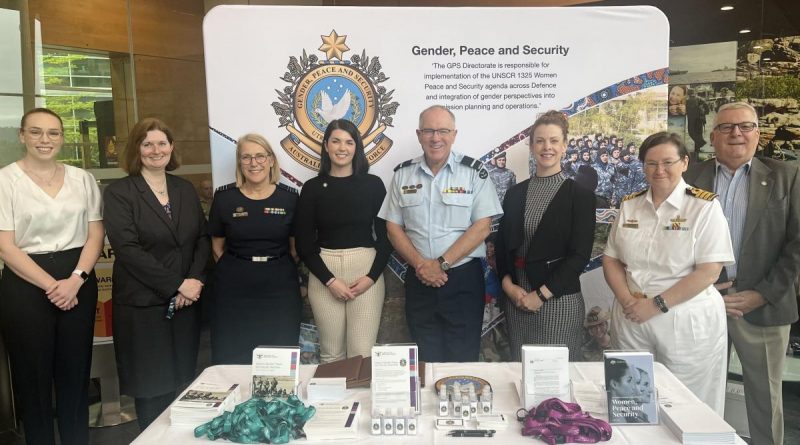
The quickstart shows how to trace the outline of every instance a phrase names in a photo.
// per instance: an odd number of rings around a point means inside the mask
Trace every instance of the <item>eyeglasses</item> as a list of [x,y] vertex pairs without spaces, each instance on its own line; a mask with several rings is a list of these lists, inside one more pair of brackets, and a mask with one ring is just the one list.
[[665,171],[681,161],[684,159],[676,159],[678,160],[657,162],[651,161],[644,163],[645,168],[651,170],[655,170],[662,166]]
[[418,130],[423,136],[428,137],[432,137],[436,134],[443,137],[450,134],[455,130],[445,128],[439,129],[432,129],[426,128]]
[[242,155],[239,159],[241,163],[246,164],[251,164],[254,160],[258,164],[264,164],[269,156],[273,156],[270,154],[259,153],[255,155]]
[[170,143],[168,141],[148,142],[150,141],[146,142],[143,142],[141,145],[142,148],[147,149],[153,149],[157,147],[161,149],[165,149],[169,147]]
[[36,127],[32,127],[26,130],[25,130],[32,138],[37,139],[41,139],[45,133],[49,139],[60,139],[63,135],[63,131],[54,129],[51,129],[46,131],[40,128]]
[[719,131],[720,133],[727,134],[732,132],[734,127],[738,127],[742,133],[747,133],[753,131],[758,125],[754,122],[742,122],[740,123],[723,123],[716,126],[715,130]]

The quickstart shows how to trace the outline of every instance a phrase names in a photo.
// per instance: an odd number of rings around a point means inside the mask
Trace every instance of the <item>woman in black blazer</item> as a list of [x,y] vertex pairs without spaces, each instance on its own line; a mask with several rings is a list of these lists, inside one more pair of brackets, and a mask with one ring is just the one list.
[[179,167],[173,152],[173,134],[160,120],[148,117],[136,124],[128,138],[123,166],[130,175],[109,185],[104,193],[107,234],[115,255],[112,296],[113,306],[113,333],[121,392],[134,397],[139,425],[143,430],[171,403],[178,387],[194,378],[200,331],[200,313],[196,303],[203,285],[203,272],[210,250],[203,213],[196,192],[189,181],[165,173]]
[[565,155],[568,124],[563,113],[551,110],[539,117],[532,126],[530,148],[537,167],[535,176],[511,188],[506,194],[503,205],[504,215],[500,222],[496,247],[497,266],[503,289],[510,303],[505,308],[513,359],[520,360],[520,347],[525,344],[565,344],[570,348],[570,361],[579,360],[585,310],[578,277],[589,260],[593,242],[595,222],[595,201],[593,193],[564,176],[561,170],[561,161]]

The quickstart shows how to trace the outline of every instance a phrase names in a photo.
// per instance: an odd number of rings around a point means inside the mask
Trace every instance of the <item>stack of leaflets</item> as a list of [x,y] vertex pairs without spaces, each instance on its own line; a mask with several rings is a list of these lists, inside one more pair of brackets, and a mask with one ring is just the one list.
[[252,396],[267,399],[276,398],[286,398],[297,393],[297,389],[299,382],[299,367],[300,347],[275,347],[259,346],[253,350],[252,369]]
[[736,444],[736,433],[734,428],[729,425],[709,407],[701,402],[683,404],[665,404],[660,406],[660,410],[664,423],[677,438],[685,445],[708,444]]
[[170,416],[171,424],[175,426],[185,426],[194,427],[211,420],[220,415],[225,411],[232,411],[241,400],[240,388],[238,384],[233,385],[204,382],[200,381],[192,384],[187,390],[170,408]]
[[523,375],[521,380],[522,400],[527,411],[532,409],[544,400],[555,397],[564,400],[568,400],[570,393],[569,364],[569,351],[567,347],[562,345],[522,345],[521,350]]
[[607,400],[609,423],[613,425],[626,424],[658,424],[658,412],[655,391],[655,384],[653,368],[653,357],[651,353],[638,351],[606,351],[604,355],[605,389],[607,393]]
[[313,417],[304,425],[303,430],[309,440],[328,439],[356,439],[358,436],[358,426],[361,409],[360,402],[329,403],[324,403],[314,404],[316,411]]

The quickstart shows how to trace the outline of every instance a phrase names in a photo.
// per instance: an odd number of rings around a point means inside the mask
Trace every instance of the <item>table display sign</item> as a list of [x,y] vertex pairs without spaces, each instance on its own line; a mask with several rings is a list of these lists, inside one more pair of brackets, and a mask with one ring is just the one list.
[[654,391],[655,387],[653,365],[653,356],[650,352],[638,351],[605,351],[604,356],[605,388],[607,393],[609,424],[658,424],[658,411]]
[[553,397],[568,401],[570,393],[569,362],[569,351],[566,346],[558,345],[522,345],[521,352],[523,373],[522,378],[522,398],[526,410],[533,408],[542,401]]
[[275,347],[259,346],[253,350],[252,369],[252,396],[260,398],[270,398],[277,397],[286,398],[292,395],[296,395],[299,382],[298,366],[300,353],[299,347]]
[[418,368],[418,350],[416,344],[396,344],[392,345],[380,345],[372,347],[372,409],[394,410],[411,408],[416,413],[420,413],[421,409],[419,373]]

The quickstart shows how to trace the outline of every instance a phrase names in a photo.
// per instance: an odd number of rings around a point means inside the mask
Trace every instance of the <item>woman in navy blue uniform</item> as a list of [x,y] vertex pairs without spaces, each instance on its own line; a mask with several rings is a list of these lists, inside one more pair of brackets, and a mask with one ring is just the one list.
[[298,344],[302,305],[294,256],[292,227],[298,196],[296,191],[279,183],[280,167],[271,146],[261,135],[248,134],[238,139],[236,153],[236,182],[222,187],[216,192],[209,216],[209,232],[212,237],[212,251],[216,261],[214,289],[215,295],[211,323],[212,361],[217,364],[246,364],[252,362],[252,350],[259,345],[294,346]]

